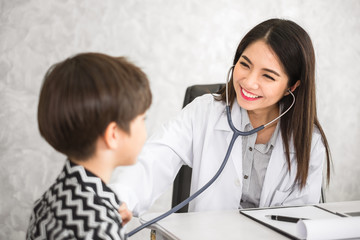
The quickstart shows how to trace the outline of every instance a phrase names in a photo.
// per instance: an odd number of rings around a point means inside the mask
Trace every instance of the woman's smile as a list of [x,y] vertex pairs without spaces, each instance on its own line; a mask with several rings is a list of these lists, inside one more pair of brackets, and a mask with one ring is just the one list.
[[259,96],[250,92],[245,90],[244,88],[240,87],[241,89],[241,95],[245,100],[250,101],[254,101],[262,97],[260,96]]

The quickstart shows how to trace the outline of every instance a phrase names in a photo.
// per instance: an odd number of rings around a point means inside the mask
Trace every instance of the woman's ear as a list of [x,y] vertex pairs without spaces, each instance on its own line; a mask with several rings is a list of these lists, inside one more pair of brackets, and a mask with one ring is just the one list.
[[115,122],[110,122],[112,123],[109,123],[105,130],[104,137],[105,144],[106,144],[108,148],[113,149],[114,149],[118,148],[122,141],[125,135],[125,132],[121,129],[118,126]]
[[291,87],[290,86],[290,91],[293,92],[294,92],[297,87],[300,86],[300,80],[297,80],[295,84]]
[[288,91],[289,89],[292,93],[293,92],[297,89],[296,88],[300,86],[300,80],[297,80],[295,84],[288,89],[285,94],[286,95],[290,94],[289,93]]

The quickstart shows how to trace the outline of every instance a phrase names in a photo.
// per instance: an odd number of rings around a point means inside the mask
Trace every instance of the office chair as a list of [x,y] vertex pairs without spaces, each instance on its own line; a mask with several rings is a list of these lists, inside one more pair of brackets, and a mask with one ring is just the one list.
[[[192,170],[189,166],[183,165],[179,171],[174,181],[173,185],[172,204],[172,208],[179,204],[184,200],[189,197],[190,193],[191,178]],[[187,88],[184,99],[183,106],[184,107],[191,102],[197,97],[207,93],[214,93],[218,92],[221,88],[225,86],[225,84],[211,84],[207,85],[194,85]],[[321,189],[321,197],[319,201],[321,203],[325,203],[326,199],[325,198],[325,193],[323,187]],[[179,213],[188,212],[188,204],[176,212]]]
[[[180,203],[184,200],[189,197],[190,193],[191,177],[192,171],[193,170],[189,167],[185,165],[181,167],[181,168],[176,177],[174,181],[173,188],[172,203],[172,207],[174,207]],[[218,92],[221,88],[225,86],[225,84],[209,84],[205,85],[194,85],[187,88],[184,99],[183,106],[184,107],[191,102],[197,97],[207,93],[214,93]],[[185,206],[176,212],[180,213],[183,212],[188,212],[188,205]]]

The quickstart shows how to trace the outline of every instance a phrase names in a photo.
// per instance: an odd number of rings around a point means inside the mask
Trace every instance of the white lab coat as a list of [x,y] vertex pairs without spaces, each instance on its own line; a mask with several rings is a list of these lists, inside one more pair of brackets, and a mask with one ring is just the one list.
[[[186,164],[192,167],[191,194],[207,183],[215,174],[223,161],[233,134],[228,124],[225,109],[225,103],[214,100],[212,94],[206,94],[196,99],[185,107],[177,118],[169,122],[159,131],[150,138],[145,145],[136,165],[115,171],[110,186],[118,194],[119,198],[128,204],[129,209],[134,210],[134,215],[138,215],[146,211],[161,194],[169,188],[182,164]],[[287,205],[311,204],[318,203],[321,191],[323,162],[325,158],[325,149],[319,133],[316,128],[313,134],[311,150],[309,172],[306,186],[301,190],[294,183],[296,172],[296,161],[292,143],[290,143],[291,172],[289,172],[284,151],[281,134],[278,135],[267,169],[260,200],[260,207]],[[209,188],[190,203],[188,211],[208,211],[238,209],[242,192],[242,137],[237,137],[228,162],[220,176]],[[231,113],[234,125],[240,130],[241,116],[239,106],[235,100]]]

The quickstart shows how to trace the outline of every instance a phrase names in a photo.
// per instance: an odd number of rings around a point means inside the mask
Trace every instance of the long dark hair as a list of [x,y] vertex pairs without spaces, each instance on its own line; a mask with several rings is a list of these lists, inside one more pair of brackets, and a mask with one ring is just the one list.
[[[330,180],[330,152],[328,142],[317,117],[316,104],[315,81],[315,55],[311,39],[304,29],[292,21],[280,19],[270,19],[259,24],[247,33],[238,46],[233,62],[234,66],[238,61],[244,50],[252,43],[258,40],[264,40],[268,45],[276,54],[280,60],[289,78],[288,87],[292,86],[300,79],[300,85],[294,92],[296,100],[295,104],[289,112],[283,116],[280,122],[281,134],[285,144],[286,156],[289,171],[291,171],[289,148],[289,140],[292,138],[296,152],[297,166],[297,173],[295,181],[300,184],[300,188],[304,187],[308,176],[312,134],[315,125],[319,131],[326,149],[327,165],[327,184]],[[233,85],[233,79],[229,83],[229,101],[231,106],[236,98],[236,94]],[[292,101],[292,97],[289,95],[283,97],[280,101],[284,106],[283,109],[287,109],[290,105]],[[225,101],[226,97],[225,87],[220,92],[219,100]]]

